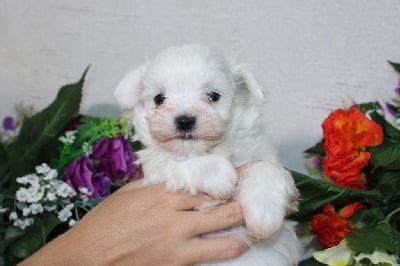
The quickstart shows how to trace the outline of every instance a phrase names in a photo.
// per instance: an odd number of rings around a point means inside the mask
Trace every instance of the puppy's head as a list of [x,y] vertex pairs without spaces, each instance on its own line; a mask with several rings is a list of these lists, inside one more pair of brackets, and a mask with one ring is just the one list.
[[138,137],[146,146],[157,145],[169,151],[180,155],[199,154],[206,152],[219,143],[223,141],[233,119],[233,111],[236,105],[242,105],[246,102],[263,101],[263,95],[261,87],[256,83],[252,75],[240,67],[232,64],[205,46],[194,46],[172,47],[167,49],[152,60],[127,74],[116,88],[114,94],[121,106],[125,108],[133,109],[134,114],[133,123]]

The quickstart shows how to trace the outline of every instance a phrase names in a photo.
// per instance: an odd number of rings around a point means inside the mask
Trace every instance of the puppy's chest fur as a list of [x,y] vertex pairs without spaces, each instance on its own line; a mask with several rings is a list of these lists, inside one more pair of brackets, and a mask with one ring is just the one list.
[[[229,140],[216,146],[207,153],[201,154],[195,154],[177,155],[164,150],[156,146],[149,147],[139,152],[139,158],[138,163],[141,163],[144,171],[144,185],[160,183],[165,183],[167,190],[172,191],[183,189],[193,194],[200,192],[208,193],[215,197],[220,198],[228,197],[231,193],[225,192],[220,195],[218,191],[213,191],[213,184],[221,186],[226,182],[227,190],[233,190],[233,185],[236,185],[238,177],[235,172],[235,162],[239,161],[234,152],[235,148]],[[217,189],[221,192],[225,189]]]

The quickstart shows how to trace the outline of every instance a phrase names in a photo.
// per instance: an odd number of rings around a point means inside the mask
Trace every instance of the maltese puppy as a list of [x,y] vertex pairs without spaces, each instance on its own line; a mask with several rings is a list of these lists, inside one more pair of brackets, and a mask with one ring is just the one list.
[[152,60],[127,74],[116,88],[114,94],[121,107],[133,110],[133,123],[137,137],[146,147],[138,153],[144,173],[144,185],[164,183],[169,191],[185,190],[192,194],[203,192],[210,195],[216,199],[216,204],[232,199],[239,201],[243,209],[246,225],[215,234],[236,234],[251,248],[238,258],[215,263],[219,265],[296,265],[298,261],[298,242],[294,230],[294,223],[284,219],[287,214],[296,210],[296,203],[298,192],[291,176],[278,161],[276,153],[269,144],[263,132],[263,106],[265,99],[264,90],[244,67],[224,58],[207,47],[192,45],[168,48]]

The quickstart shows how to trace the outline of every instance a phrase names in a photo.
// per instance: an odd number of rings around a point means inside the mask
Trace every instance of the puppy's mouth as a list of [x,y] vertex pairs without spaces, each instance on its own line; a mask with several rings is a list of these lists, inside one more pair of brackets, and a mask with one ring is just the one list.
[[218,141],[221,139],[221,135],[199,135],[192,132],[178,133],[177,131],[175,134],[168,136],[164,136],[162,137],[158,136],[158,141],[162,143],[165,143],[176,140],[185,141],[202,141],[213,142]]
[[175,137],[175,139],[186,140],[194,140],[198,139],[194,136],[193,136],[192,132],[185,132],[181,133],[177,133]]

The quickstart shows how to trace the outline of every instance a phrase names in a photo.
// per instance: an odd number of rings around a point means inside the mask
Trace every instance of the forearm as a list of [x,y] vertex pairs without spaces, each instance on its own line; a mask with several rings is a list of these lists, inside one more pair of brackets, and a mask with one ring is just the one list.
[[89,250],[79,249],[77,242],[72,239],[71,232],[68,231],[62,235],[47,244],[38,251],[28,258],[20,263],[19,265],[23,266],[36,265],[44,265],[42,266],[50,265],[54,266],[63,265],[91,265],[90,256],[88,256]]

